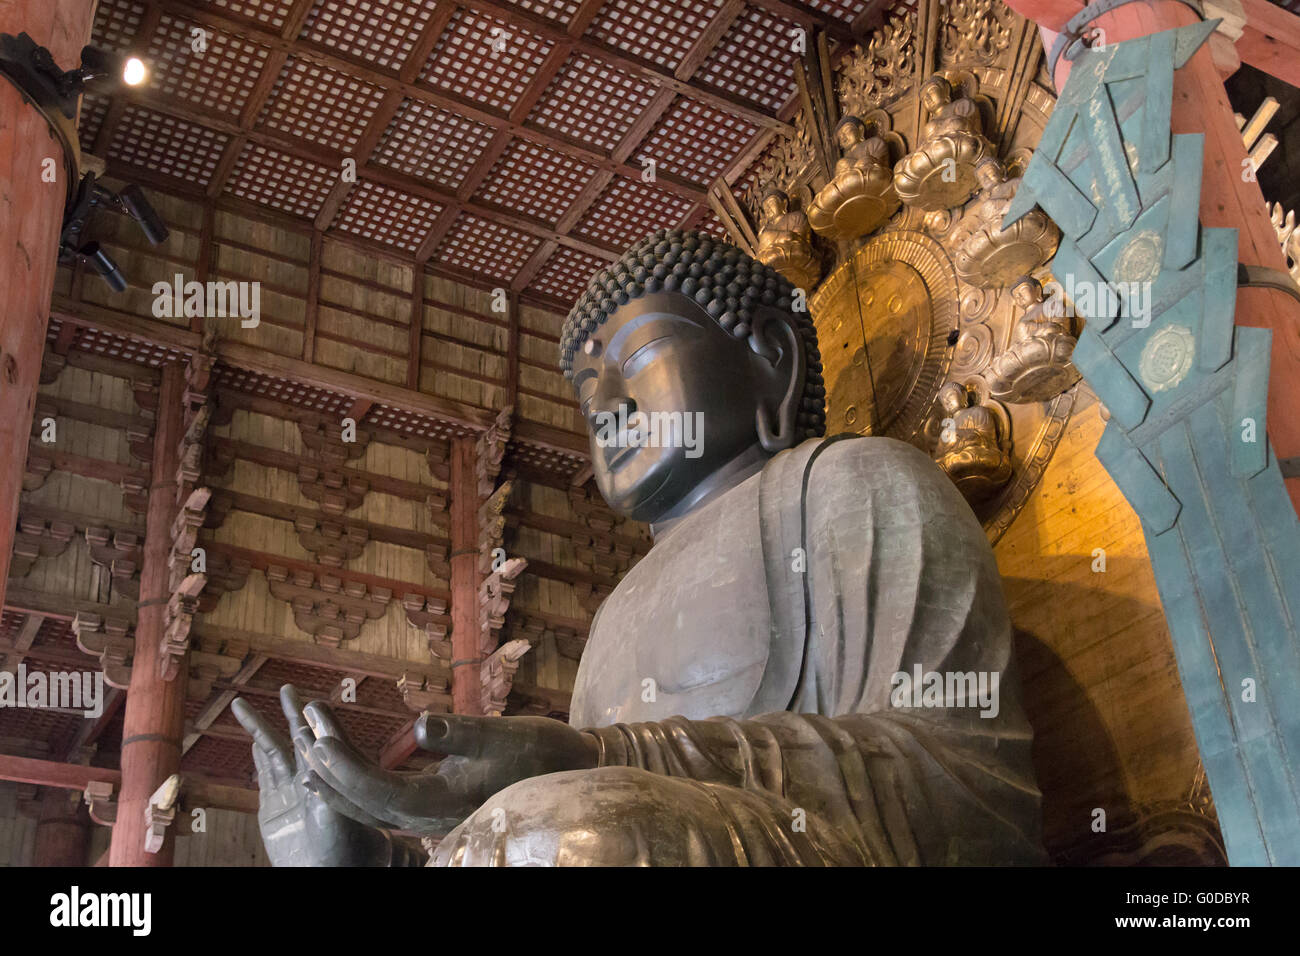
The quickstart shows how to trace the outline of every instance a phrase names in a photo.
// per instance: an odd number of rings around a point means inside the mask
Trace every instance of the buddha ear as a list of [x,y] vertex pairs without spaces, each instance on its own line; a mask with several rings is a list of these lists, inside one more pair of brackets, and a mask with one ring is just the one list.
[[758,357],[757,364],[763,367],[756,419],[758,437],[764,450],[772,454],[793,446],[796,441],[797,416],[802,400],[806,370],[806,345],[790,320],[774,309],[761,308],[756,311],[749,339],[750,348]]

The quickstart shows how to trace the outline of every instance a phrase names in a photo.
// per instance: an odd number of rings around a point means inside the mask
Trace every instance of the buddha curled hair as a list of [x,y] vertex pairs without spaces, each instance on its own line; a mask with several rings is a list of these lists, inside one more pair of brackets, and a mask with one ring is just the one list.
[[726,331],[740,340],[749,338],[755,310],[765,304],[786,313],[794,330],[804,339],[806,357],[803,395],[797,417],[797,439],[822,436],[825,426],[825,390],[815,328],[807,311],[791,312],[795,287],[772,268],[760,263],[736,247],[696,231],[664,228],[635,244],[618,261],[598,271],[565,320],[560,337],[560,368],[567,380],[573,378],[573,357],[588,337],[621,306],[648,293],[677,293],[691,298]]

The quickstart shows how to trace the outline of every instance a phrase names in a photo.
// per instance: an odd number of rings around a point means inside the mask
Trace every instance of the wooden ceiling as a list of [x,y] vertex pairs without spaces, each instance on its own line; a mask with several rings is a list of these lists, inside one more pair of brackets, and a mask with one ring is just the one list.
[[[873,23],[874,0],[500,0],[100,0],[93,33],[97,46],[141,53],[154,68],[150,85],[109,98],[86,97],[81,123],[83,149],[108,160],[111,175],[212,200],[234,200],[312,223],[314,228],[451,276],[490,281],[566,308],[594,270],[645,234],[667,224],[712,225],[705,192],[717,178],[737,182],[775,132],[786,130],[795,106],[793,35],[797,29],[824,29],[834,41],[847,42]],[[643,182],[643,170],[653,160],[655,182]],[[348,160],[355,161],[355,181],[343,174]]]

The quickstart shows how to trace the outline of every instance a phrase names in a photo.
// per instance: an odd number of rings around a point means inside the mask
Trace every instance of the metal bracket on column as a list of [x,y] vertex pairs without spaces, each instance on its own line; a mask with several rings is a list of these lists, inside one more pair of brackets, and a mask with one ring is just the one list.
[[1300,287],[1289,273],[1268,267],[1238,263],[1237,278],[1237,288],[1268,288],[1285,293],[1300,301]]
[[[1055,71],[1057,63],[1063,54],[1068,61],[1073,61],[1086,49],[1091,48],[1086,27],[1099,17],[1136,0],[1101,0],[1087,6],[1069,20],[1054,42],[1047,59],[1048,75],[1055,85]],[[1177,0],[1195,11],[1200,19],[1205,20],[1205,13],[1199,0]]]

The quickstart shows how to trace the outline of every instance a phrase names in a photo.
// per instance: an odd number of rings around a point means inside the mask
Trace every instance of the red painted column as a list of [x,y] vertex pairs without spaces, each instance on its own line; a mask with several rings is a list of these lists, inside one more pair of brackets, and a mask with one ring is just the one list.
[[[0,80],[0,290],[4,290],[0,310],[0,460],[0,602],[5,593],[18,505],[47,326],[61,223],[67,192],[62,152],[44,120],[34,108],[24,103],[18,90],[6,80]],[[66,68],[79,65],[81,49],[90,39],[94,3],[85,0],[8,0],[0,3],[0,32],[16,35],[24,31],[50,50],[59,65]],[[58,182],[42,182],[42,165],[47,158],[54,158]]]
[[[1174,133],[1205,133],[1205,143],[1200,215],[1203,226],[1237,228],[1239,237],[1238,256],[1240,262],[1286,271],[1285,261],[1257,181],[1242,176],[1247,154],[1207,41],[1175,75],[1172,123]],[[1278,459],[1300,458],[1300,302],[1278,291],[1245,288],[1238,292],[1235,316],[1238,325],[1270,328],[1273,333],[1266,430]],[[1113,43],[1198,22],[1192,9],[1174,0],[1130,3],[1096,19],[1094,25],[1105,30],[1105,42]],[[1047,31],[1059,31],[1084,5],[1076,0],[1007,0],[1009,6]],[[1058,90],[1063,88],[1071,64],[1062,56],[1054,77]],[[1285,482],[1294,505],[1300,512],[1300,477]],[[1050,49],[1051,36],[1043,44]]]
[[184,724],[184,705],[189,661],[183,662],[177,677],[169,682],[160,677],[160,649],[165,629],[166,606],[170,594],[168,560],[173,543],[171,527],[176,512],[178,448],[182,433],[182,402],[185,382],[183,365],[172,362],[163,368],[153,446],[152,481],[149,494],[138,613],[131,678],[126,698],[121,759],[122,783],[110,849],[110,866],[171,866],[175,842],[170,832],[160,852],[151,854],[144,851],[145,811],[150,797],[167,777],[179,770]]
[[476,470],[476,441],[471,436],[454,439],[451,444],[450,483],[449,493],[450,505],[451,640],[453,664],[452,685],[453,711],[459,714],[482,715],[482,703],[480,667],[478,597],[478,506]]
[[79,867],[87,865],[90,821],[85,812],[81,796],[78,792],[48,787],[43,789],[34,842],[33,864],[39,867]]

